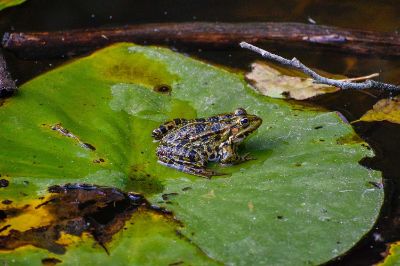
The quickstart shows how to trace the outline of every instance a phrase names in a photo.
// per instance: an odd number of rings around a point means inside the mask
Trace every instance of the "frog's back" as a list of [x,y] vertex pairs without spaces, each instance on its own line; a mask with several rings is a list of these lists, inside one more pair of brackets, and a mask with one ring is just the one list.
[[175,119],[166,122],[161,125],[152,131],[152,137],[156,140],[160,140],[167,136],[174,135],[181,138],[185,138],[201,134],[204,132],[217,132],[220,130],[220,126],[228,121],[232,118],[232,114],[220,114],[222,115],[213,116],[205,118],[188,119],[180,118]]

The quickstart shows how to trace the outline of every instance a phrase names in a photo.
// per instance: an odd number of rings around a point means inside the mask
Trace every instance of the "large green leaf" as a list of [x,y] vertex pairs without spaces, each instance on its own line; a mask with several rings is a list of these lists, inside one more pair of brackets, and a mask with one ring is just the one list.
[[[339,255],[354,245],[373,225],[383,200],[383,191],[372,186],[369,182],[381,182],[379,172],[364,168],[358,162],[364,157],[373,155],[372,151],[336,113],[312,109],[258,95],[245,83],[241,74],[234,74],[161,48],[136,46],[132,44],[118,44],[49,72],[23,85],[16,97],[6,100],[0,108],[0,174],[11,183],[8,187],[1,189],[1,200],[7,199],[15,201],[7,207],[32,201],[45,194],[48,186],[67,183],[92,183],[141,193],[154,204],[172,211],[181,224],[172,224],[163,218],[154,220],[133,216],[127,233],[119,232],[107,246],[111,247],[109,256],[88,237],[69,245],[66,255],[55,255],[45,250],[27,246],[16,250],[3,252],[0,258],[10,264],[40,264],[40,260],[47,257],[56,257],[66,264],[83,263],[100,264],[110,260],[114,264],[123,264],[128,261],[135,265],[180,263],[195,264],[223,263],[237,265],[260,264],[318,264]],[[209,180],[188,175],[158,164],[155,152],[157,144],[152,141],[151,131],[162,122],[175,117],[204,117],[233,110],[239,106],[263,118],[263,124],[241,149],[249,152],[256,160],[218,170],[228,174]],[[172,88],[170,95],[156,92],[160,86]],[[0,233],[6,236],[13,227],[11,222],[11,227]],[[178,239],[175,230],[180,230]]]

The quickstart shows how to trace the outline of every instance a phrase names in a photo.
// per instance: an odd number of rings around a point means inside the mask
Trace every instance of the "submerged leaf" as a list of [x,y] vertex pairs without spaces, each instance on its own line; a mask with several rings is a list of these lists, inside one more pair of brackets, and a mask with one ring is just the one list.
[[[19,207],[8,205],[3,208],[0,213],[4,216],[7,223],[0,231],[0,250],[8,252],[2,257],[7,262],[9,257],[18,265],[24,264],[28,261],[23,257],[15,256],[20,252],[25,255],[31,251],[27,246],[32,246],[49,251],[48,257],[43,257],[42,261],[50,263],[54,259],[65,264],[76,265],[88,260],[84,257],[89,255],[96,250],[85,251],[87,242],[91,242],[93,247],[101,248],[93,258],[97,265],[103,265],[108,259],[110,251],[113,256],[118,256],[122,252],[123,259],[110,261],[114,265],[126,265],[127,261],[140,265],[144,264],[163,264],[167,262],[173,263],[184,259],[186,263],[201,264],[213,264],[213,261],[204,256],[200,250],[186,242],[177,232],[181,227],[169,212],[153,206],[141,195],[134,193],[125,193],[114,188],[80,184],[68,184],[63,186],[53,186],[49,188],[50,194],[38,200],[27,201]],[[163,249],[174,248],[174,252],[166,252],[157,258],[152,254],[159,246]],[[127,238],[133,235],[131,240],[112,242],[113,235],[120,234],[124,231],[123,235]],[[38,264],[39,260],[33,260],[27,264],[31,265]],[[127,254],[138,254],[129,259]],[[128,251],[123,249],[130,247],[135,250]],[[75,258],[70,255],[77,253]],[[8,253],[13,250],[17,252]]]
[[22,246],[30,245],[46,249],[57,254],[65,254],[65,242],[60,243],[61,239],[63,233],[70,236],[82,236],[83,233],[91,234],[95,240],[103,247],[111,240],[113,235],[120,231],[124,226],[125,222],[130,219],[134,212],[155,212],[161,215],[171,216],[162,209],[152,207],[140,194],[124,193],[116,189],[104,187],[97,187],[92,185],[72,184],[68,184],[64,186],[53,186],[49,188],[50,195],[42,198],[39,202],[35,201],[28,201],[20,207],[11,207],[8,205],[1,211],[7,219],[8,226],[1,231],[0,240],[0,248],[6,250],[12,250]]
[[251,83],[261,94],[275,98],[284,98],[286,97],[298,100],[304,100],[322,94],[335,92],[339,90],[339,88],[321,84],[314,83],[312,79],[303,77],[293,76],[287,75],[263,62],[253,62],[251,72],[247,73],[246,77]]
[[[358,163],[364,156],[373,156],[373,152],[336,113],[318,111],[256,94],[246,83],[242,75],[234,74],[162,48],[137,46],[132,44],[117,44],[44,74],[21,86],[19,94],[4,101],[0,109],[0,173],[8,186],[0,187],[0,209],[19,208],[26,202],[34,202],[47,195],[47,187],[57,185],[62,187],[66,183],[84,183],[105,186],[121,191],[140,193],[150,204],[172,211],[178,222],[158,213],[149,211],[136,211],[115,227],[111,240],[98,241],[93,237],[94,227],[78,236],[62,233],[56,242],[65,246],[65,254],[56,254],[48,249],[24,245],[12,250],[0,250],[0,260],[10,265],[39,265],[54,258],[66,265],[88,264],[95,265],[175,265],[180,264],[203,265],[218,264],[245,265],[320,264],[350,249],[374,224],[383,200],[383,189],[369,186],[369,182],[381,182],[380,173],[363,167]],[[226,175],[207,180],[186,174],[158,164],[151,132],[161,123],[174,118],[206,117],[231,111],[241,106],[264,120],[263,124],[241,148],[241,153],[248,153],[256,159],[228,167],[213,166]],[[23,231],[7,214],[0,222],[0,228],[11,225],[2,232],[5,236],[13,228]],[[38,225],[46,226],[50,222],[43,218]],[[99,243],[105,243],[106,251]]]
[[368,122],[377,121],[383,121],[385,120],[394,123],[400,123],[400,98],[398,97],[392,97],[394,98],[386,99],[382,99],[377,102],[373,107],[373,109],[368,111],[358,120],[357,120],[353,122],[364,121]]

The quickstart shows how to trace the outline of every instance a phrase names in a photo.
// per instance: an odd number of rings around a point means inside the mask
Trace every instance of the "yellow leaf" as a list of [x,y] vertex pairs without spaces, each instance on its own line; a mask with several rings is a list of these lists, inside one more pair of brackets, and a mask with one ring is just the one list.
[[383,99],[379,101],[374,105],[372,110],[367,111],[359,120],[353,122],[364,121],[368,122],[375,121],[383,121],[385,120],[394,123],[400,123],[400,98],[396,97],[389,99]]
[[399,253],[400,251],[400,241],[396,241],[398,242],[391,243],[388,247],[386,251],[381,255],[385,257],[384,260],[374,265],[377,266],[390,266],[399,265],[400,261]]

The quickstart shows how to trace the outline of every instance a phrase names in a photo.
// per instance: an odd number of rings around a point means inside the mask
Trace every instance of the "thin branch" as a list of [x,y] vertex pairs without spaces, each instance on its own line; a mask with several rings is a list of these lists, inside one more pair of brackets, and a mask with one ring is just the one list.
[[356,81],[367,80],[372,78],[377,77],[381,74],[377,73],[372,73],[372,74],[364,76],[356,77],[352,78],[338,79],[341,81],[345,81],[349,82],[352,81]]
[[359,83],[344,81],[337,80],[328,78],[321,76],[303,64],[296,58],[289,60],[275,54],[271,53],[256,46],[250,44],[246,42],[241,42],[240,45],[243,48],[248,49],[259,54],[263,57],[270,60],[274,61],[278,63],[298,70],[304,73],[309,76],[313,79],[315,83],[323,84],[337,87],[343,89],[353,89],[360,90],[372,88],[391,91],[400,91],[400,87],[395,85],[380,82],[369,79]]

